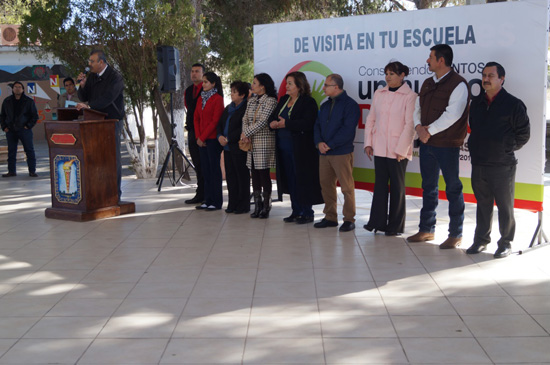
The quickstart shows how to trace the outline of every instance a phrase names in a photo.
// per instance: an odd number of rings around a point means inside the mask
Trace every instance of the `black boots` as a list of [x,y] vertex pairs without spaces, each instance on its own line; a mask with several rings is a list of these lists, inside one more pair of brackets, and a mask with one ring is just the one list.
[[251,218],[260,218],[264,219],[269,217],[270,212],[272,204],[271,193],[269,193],[258,191],[254,191],[253,194],[255,207],[254,212],[250,214]]
[[263,191],[263,208],[258,217],[264,219],[269,217],[269,215],[272,205],[271,192],[267,193]]
[[255,207],[253,213],[249,214],[251,218],[259,218],[262,210],[263,210],[263,205],[261,191],[254,191],[253,194]]

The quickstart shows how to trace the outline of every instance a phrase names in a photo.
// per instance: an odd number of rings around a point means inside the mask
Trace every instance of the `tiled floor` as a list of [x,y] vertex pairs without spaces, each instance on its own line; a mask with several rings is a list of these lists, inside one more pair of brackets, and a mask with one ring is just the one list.
[[[550,364],[550,246],[497,261],[491,257],[497,245],[491,244],[487,253],[471,257],[464,253],[474,232],[475,206],[467,205],[464,248],[441,251],[436,245],[446,237],[446,203],[440,203],[438,229],[434,243],[408,244],[403,237],[377,236],[360,228],[368,218],[371,193],[357,190],[358,230],[344,234],[330,228],[322,230],[281,222],[289,212],[289,202],[275,203],[270,219],[260,220],[218,212],[198,211],[182,203],[194,193],[190,186],[170,187],[167,182],[158,194],[154,180],[124,179],[124,199],[136,202],[137,214],[87,223],[76,223],[46,219],[43,210],[51,205],[46,159],[41,157],[38,180],[28,178],[20,165],[20,177],[0,180],[0,364],[232,364]],[[514,250],[528,247],[537,219],[536,214],[517,210],[518,228]],[[421,199],[408,197],[407,233],[415,233]],[[546,201],[550,203],[550,187],[546,188]],[[321,217],[321,206],[315,212]]]

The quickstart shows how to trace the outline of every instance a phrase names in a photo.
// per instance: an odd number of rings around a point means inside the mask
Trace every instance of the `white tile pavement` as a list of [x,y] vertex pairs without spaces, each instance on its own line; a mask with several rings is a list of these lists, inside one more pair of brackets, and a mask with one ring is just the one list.
[[[550,246],[497,261],[491,258],[497,244],[491,243],[487,252],[471,257],[464,252],[471,242],[475,218],[475,205],[467,205],[463,248],[441,251],[436,245],[446,237],[445,202],[438,209],[440,220],[435,242],[408,244],[403,237],[377,236],[360,228],[368,220],[371,192],[357,191],[357,230],[342,234],[335,229],[283,223],[282,218],[289,214],[289,201],[275,203],[269,220],[255,220],[243,215],[198,211],[182,202],[194,194],[192,186],[171,187],[167,182],[159,194],[154,180],[138,180],[131,176],[124,176],[123,198],[136,203],[136,214],[80,224],[44,218],[44,210],[51,202],[45,153],[41,150],[37,180],[22,174],[12,179],[0,179],[0,364],[186,364],[191,363],[232,364],[550,364]],[[536,214],[517,210],[518,230],[513,248],[515,252],[528,246],[537,220]],[[421,199],[408,196],[407,234],[415,233]],[[545,220],[549,223],[550,179],[545,176]],[[315,208],[317,217],[321,218],[321,206]],[[550,224],[544,224],[550,236]]]

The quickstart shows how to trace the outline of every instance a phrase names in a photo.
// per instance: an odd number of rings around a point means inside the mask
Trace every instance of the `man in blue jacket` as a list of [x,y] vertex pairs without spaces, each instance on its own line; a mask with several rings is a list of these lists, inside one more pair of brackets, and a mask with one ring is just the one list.
[[516,166],[517,162],[514,152],[527,143],[530,137],[530,125],[525,105],[521,100],[508,93],[502,86],[505,80],[505,70],[501,65],[495,62],[488,62],[482,71],[482,84],[483,90],[480,95],[473,99],[470,108],[469,120],[471,132],[468,142],[471,157],[472,169],[471,184],[477,201],[476,222],[476,227],[473,245],[466,252],[470,254],[476,254],[485,250],[490,239],[494,202],[498,207],[499,228],[501,237],[498,242],[498,248],[494,255],[495,258],[505,258],[511,253],[511,244],[515,236],[514,199]]
[[16,158],[18,141],[21,141],[27,157],[27,161],[29,176],[33,177],[37,177],[36,170],[36,161],[33,143],[33,136],[32,129],[38,121],[38,112],[34,100],[24,94],[24,87],[21,82],[17,81],[12,84],[12,95],[7,97],[3,102],[0,114],[0,126],[5,133],[8,144],[8,172],[1,177],[12,177],[16,176]]
[[338,227],[337,206],[337,198],[336,183],[339,181],[344,198],[343,215],[344,221],[339,230],[343,232],[355,230],[355,188],[353,176],[353,159],[354,141],[356,130],[360,117],[360,107],[343,89],[343,78],[337,74],[332,74],[327,77],[323,88],[325,95],[329,97],[321,106],[319,114],[314,127],[314,141],[320,153],[319,162],[319,170],[321,190],[325,205],[324,210],[325,218],[314,224],[314,228]]

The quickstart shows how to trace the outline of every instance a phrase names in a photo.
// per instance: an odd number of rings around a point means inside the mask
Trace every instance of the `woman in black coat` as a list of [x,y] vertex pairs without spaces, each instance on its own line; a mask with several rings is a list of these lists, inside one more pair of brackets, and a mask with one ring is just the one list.
[[294,222],[301,224],[313,222],[314,213],[311,205],[323,203],[319,179],[319,156],[313,140],[313,130],[318,112],[317,102],[311,96],[311,88],[304,73],[298,71],[290,73],[286,77],[286,84],[287,94],[281,98],[270,118],[270,128],[276,130],[276,158],[277,165],[276,169],[278,192],[280,197],[284,192],[290,194],[292,209],[291,215],[283,219],[287,222]]
[[230,86],[232,103],[226,107],[219,121],[217,128],[218,141],[222,146],[224,150],[224,162],[228,192],[228,205],[225,211],[229,213],[241,214],[249,212],[250,208],[250,176],[248,168],[246,165],[247,153],[239,149],[238,143],[242,132],[242,122],[247,106],[247,98],[249,91],[249,87],[247,83],[240,81],[235,81]]

